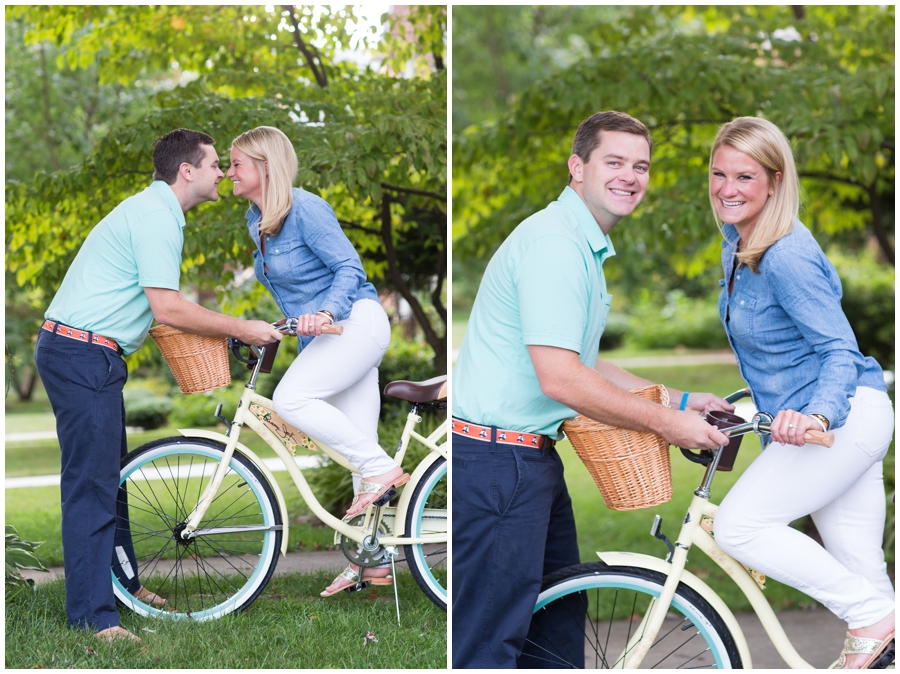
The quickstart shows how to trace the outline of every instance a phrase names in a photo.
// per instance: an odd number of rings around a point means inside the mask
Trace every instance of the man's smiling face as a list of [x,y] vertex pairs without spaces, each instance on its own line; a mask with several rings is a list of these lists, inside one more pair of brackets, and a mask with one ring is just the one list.
[[586,162],[575,155],[569,160],[573,179],[570,185],[583,199],[605,234],[621,219],[630,214],[641,202],[646,192],[649,180],[650,162],[650,147],[644,136],[618,131],[601,131],[601,143],[595,148]]

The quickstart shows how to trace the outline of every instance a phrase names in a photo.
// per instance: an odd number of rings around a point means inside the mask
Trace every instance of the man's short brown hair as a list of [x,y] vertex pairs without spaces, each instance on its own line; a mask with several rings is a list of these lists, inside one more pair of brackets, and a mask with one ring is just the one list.
[[[618,131],[643,136],[647,141],[651,151],[653,143],[648,128],[641,122],[625,113],[614,111],[601,111],[582,121],[577,130],[573,140],[572,154],[578,155],[587,164],[592,153],[601,143],[601,131]],[[573,178],[570,173],[569,183]]]
[[214,139],[206,133],[180,128],[169,132],[155,141],[153,156],[153,180],[162,180],[171,185],[175,184],[180,166],[185,162],[199,168],[205,155],[202,145],[214,145]]

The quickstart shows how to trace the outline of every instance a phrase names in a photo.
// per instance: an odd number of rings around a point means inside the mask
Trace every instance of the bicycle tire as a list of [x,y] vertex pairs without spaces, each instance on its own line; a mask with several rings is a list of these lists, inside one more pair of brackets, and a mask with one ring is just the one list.
[[[407,510],[405,525],[406,535],[411,537],[431,533],[448,532],[447,517],[448,509],[447,502],[448,492],[447,461],[442,457],[429,467],[416,485]],[[433,545],[404,545],[407,563],[414,578],[422,590],[430,600],[446,612],[447,606],[447,578],[448,574],[447,553],[447,543]]]
[[270,579],[277,563],[282,540],[281,515],[276,497],[266,479],[247,457],[235,451],[227,473],[198,530],[229,526],[243,528],[248,531],[211,532],[186,541],[177,535],[224,455],[225,447],[222,443],[202,438],[170,437],[148,443],[129,453],[122,461],[119,484],[126,488],[128,516],[137,566],[136,572],[143,588],[166,599],[166,606],[152,605],[136,597],[112,574],[115,596],[124,606],[143,616],[204,620],[215,619],[247,608],[261,593]]
[[[544,577],[524,651],[518,667],[622,668],[625,646],[634,635],[649,605],[662,591],[666,578],[661,572],[637,567],[611,567],[601,561],[565,567]],[[679,583],[665,622],[639,668],[743,668],[735,640],[722,618],[703,597],[685,584]]]

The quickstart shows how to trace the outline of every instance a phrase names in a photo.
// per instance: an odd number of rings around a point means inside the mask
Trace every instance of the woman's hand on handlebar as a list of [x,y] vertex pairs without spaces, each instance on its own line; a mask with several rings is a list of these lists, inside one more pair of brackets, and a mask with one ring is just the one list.
[[770,427],[772,440],[781,444],[803,446],[806,442],[804,436],[807,431],[822,431],[822,426],[813,418],[793,410],[782,410],[777,414]]
[[330,318],[323,314],[305,314],[297,317],[297,324],[296,331],[298,336],[318,336],[322,334],[322,326],[333,322]]

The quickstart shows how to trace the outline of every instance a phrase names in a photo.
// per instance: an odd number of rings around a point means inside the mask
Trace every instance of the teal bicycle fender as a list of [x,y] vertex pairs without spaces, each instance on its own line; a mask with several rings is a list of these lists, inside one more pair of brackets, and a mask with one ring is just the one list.
[[400,536],[406,535],[405,529],[406,511],[412,498],[412,496],[415,486],[424,474],[426,470],[438,460],[442,458],[442,455],[436,452],[430,452],[419,464],[411,476],[409,481],[404,488],[399,502],[396,511],[398,515],[395,522],[396,530],[393,535]]
[[[683,570],[680,582],[691,588],[707,601],[722,618],[735,640],[744,669],[752,669],[752,663],[748,645],[739,624],[731,611],[721,598],[702,580],[687,570]],[[654,570],[667,576],[671,567],[669,563],[662,559],[643,554],[626,552],[598,552],[596,552],[601,561],[611,567],[622,566],[628,566]]]
[[[256,454],[242,443],[238,442],[236,447],[245,455],[264,476],[268,481],[276,497],[281,515],[283,530],[281,549],[282,556],[286,555],[288,547],[289,531],[289,522],[285,500],[278,483],[271,471]],[[178,429],[179,433],[188,438],[194,437],[215,440],[226,446],[230,439],[223,434],[213,431],[198,429]]]

